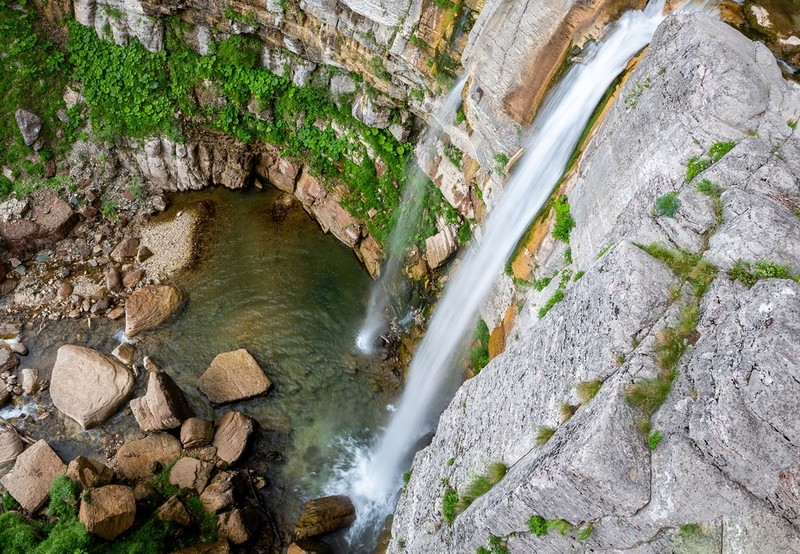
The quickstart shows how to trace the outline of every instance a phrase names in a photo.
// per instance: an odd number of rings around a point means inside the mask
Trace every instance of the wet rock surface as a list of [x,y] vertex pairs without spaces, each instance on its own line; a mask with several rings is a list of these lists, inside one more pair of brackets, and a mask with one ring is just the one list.
[[180,291],[175,287],[167,285],[159,285],[145,287],[137,290],[131,295],[126,304],[126,317],[125,334],[129,338],[155,328],[168,319],[179,309],[182,299]]

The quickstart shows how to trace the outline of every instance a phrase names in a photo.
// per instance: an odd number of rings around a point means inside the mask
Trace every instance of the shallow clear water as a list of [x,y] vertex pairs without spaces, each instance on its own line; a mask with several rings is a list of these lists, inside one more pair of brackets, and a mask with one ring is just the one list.
[[[294,524],[305,500],[324,494],[323,486],[331,477],[333,463],[343,457],[353,440],[368,443],[386,418],[395,379],[377,358],[365,356],[354,347],[371,280],[352,252],[330,235],[325,235],[297,203],[289,212],[275,209],[280,193],[274,190],[234,192],[217,189],[175,195],[167,216],[203,204],[210,218],[206,225],[199,262],[174,283],[186,293],[187,302],[177,317],[137,341],[137,356],[149,355],[181,385],[197,415],[214,418],[231,409],[243,411],[262,424],[247,465],[268,477],[268,502],[284,523]],[[197,380],[218,353],[245,347],[258,361],[275,385],[265,397],[252,399],[214,409],[196,387]],[[39,338],[28,341],[33,353],[23,363],[51,369],[57,347],[66,342],[81,342],[109,353],[117,343],[110,338],[124,323],[106,323],[88,332],[86,323],[63,322],[43,331]],[[83,453],[105,434],[120,429],[126,437],[138,431],[131,414],[119,414],[100,430],[87,432],[59,422],[61,415],[56,415],[50,432],[81,441],[77,446],[60,440],[62,454]],[[141,393],[143,378],[137,380],[137,395]],[[87,337],[77,340],[77,332],[85,332]]]

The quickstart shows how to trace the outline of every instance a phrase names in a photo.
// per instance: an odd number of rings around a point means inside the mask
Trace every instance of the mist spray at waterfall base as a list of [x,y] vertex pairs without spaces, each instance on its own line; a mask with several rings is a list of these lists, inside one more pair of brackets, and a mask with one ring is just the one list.
[[664,15],[665,0],[652,0],[644,10],[627,12],[611,26],[602,40],[589,48],[582,63],[572,67],[549,95],[534,123],[524,156],[520,159],[495,206],[486,220],[481,245],[472,245],[452,277],[436,308],[426,333],[411,363],[408,382],[399,403],[378,443],[371,447],[366,444],[355,449],[350,460],[339,468],[339,476],[330,484],[329,491],[349,495],[356,505],[358,519],[350,533],[351,544],[355,551],[368,551],[374,544],[386,516],[393,512],[402,484],[402,472],[407,468],[422,439],[433,430],[436,420],[457,386],[453,374],[466,338],[474,327],[479,306],[485,299],[518,241],[547,200],[558,182],[579,139],[592,114],[605,92],[635,54],[649,43]]

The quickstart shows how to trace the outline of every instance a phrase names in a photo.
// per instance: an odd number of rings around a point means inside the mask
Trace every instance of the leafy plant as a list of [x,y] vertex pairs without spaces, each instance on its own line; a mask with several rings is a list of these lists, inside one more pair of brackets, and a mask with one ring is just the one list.
[[505,173],[505,168],[509,161],[508,156],[504,153],[501,152],[494,155],[495,166],[494,169],[496,173],[501,174]]
[[650,450],[655,450],[663,439],[664,438],[660,431],[656,430],[648,435],[647,439],[647,443]]
[[796,282],[800,282],[800,274],[794,274],[788,264],[782,264],[768,260],[762,260],[754,263],[737,260],[728,272],[728,277],[732,280],[737,280],[750,289],[760,279],[774,278],[779,279],[788,279]]
[[711,163],[716,163],[736,146],[736,141],[725,141],[723,142],[718,142],[710,147],[708,153],[711,159]]
[[698,175],[707,169],[711,164],[711,160],[703,157],[694,157],[689,160],[687,167],[685,180],[687,183],[693,180]]
[[658,216],[674,217],[681,204],[676,192],[672,192],[661,196],[656,199],[653,209],[653,213]]
[[570,207],[565,196],[560,196],[554,201],[555,219],[552,234],[557,239],[569,244],[569,237],[572,230],[575,226],[575,222],[570,213]]

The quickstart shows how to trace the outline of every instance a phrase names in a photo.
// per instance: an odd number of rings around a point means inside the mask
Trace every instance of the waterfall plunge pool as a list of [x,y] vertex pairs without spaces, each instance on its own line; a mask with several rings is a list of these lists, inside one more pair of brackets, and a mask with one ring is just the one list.
[[[197,416],[217,419],[228,410],[240,410],[261,424],[243,465],[266,477],[265,500],[280,529],[292,529],[306,500],[323,495],[337,463],[348,458],[353,449],[370,444],[388,417],[387,408],[397,394],[399,382],[393,362],[382,362],[380,352],[368,357],[355,348],[356,338],[366,305],[371,280],[351,251],[329,234],[324,234],[297,202],[287,209],[277,189],[232,192],[221,188],[172,195],[170,209],[162,217],[169,219],[180,211],[203,208],[199,254],[196,264],[169,280],[185,293],[186,303],[175,318],[136,340],[137,360],[148,354],[180,385]],[[128,407],[98,428],[86,431],[53,409],[50,417],[38,420],[34,412],[9,421],[36,438],[47,438],[66,461],[79,454],[101,458],[125,441],[140,437],[140,431]],[[197,380],[217,354],[245,347],[257,360],[273,382],[273,389],[265,396],[213,408],[196,387]],[[88,328],[85,320],[51,322],[37,337],[26,340],[32,354],[22,359],[22,367],[36,367],[48,377],[59,346],[68,343],[84,344],[110,354],[125,323],[103,320]],[[138,377],[135,397],[144,393],[145,378]],[[335,551],[346,551],[343,542],[331,536]],[[47,392],[38,398],[49,403]]]

